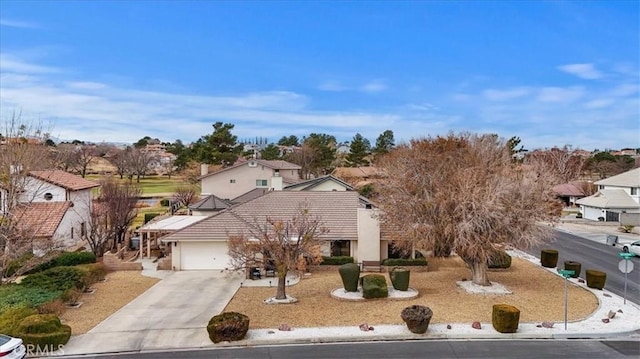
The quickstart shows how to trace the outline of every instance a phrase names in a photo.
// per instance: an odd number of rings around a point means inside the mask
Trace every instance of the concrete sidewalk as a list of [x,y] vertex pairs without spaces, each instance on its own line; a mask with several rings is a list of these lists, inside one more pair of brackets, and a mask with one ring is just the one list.
[[573,219],[569,220],[563,220],[555,226],[556,229],[588,239],[596,242],[606,244],[607,242],[607,236],[614,235],[618,237],[618,246],[640,240],[640,234],[634,233],[624,233],[618,230],[619,226],[615,224],[610,224],[585,220],[578,220]]

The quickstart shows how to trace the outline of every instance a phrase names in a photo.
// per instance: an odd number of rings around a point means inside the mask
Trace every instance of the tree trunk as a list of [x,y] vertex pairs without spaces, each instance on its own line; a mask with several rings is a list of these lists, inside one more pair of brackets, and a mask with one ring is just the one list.
[[278,271],[277,276],[278,277],[277,288],[276,299],[281,300],[287,299],[286,294],[286,271]]
[[472,279],[472,283],[483,286],[490,286],[491,284],[488,279],[487,272],[487,262],[480,262],[474,261],[476,262],[471,263]]

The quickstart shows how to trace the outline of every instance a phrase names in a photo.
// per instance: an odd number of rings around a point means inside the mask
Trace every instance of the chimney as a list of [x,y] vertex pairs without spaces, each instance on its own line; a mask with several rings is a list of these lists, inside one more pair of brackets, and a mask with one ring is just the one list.
[[208,164],[202,163],[201,166],[201,176],[204,176],[208,174]]
[[283,189],[283,180],[279,173],[277,171],[271,179],[271,189],[275,191],[282,191]]

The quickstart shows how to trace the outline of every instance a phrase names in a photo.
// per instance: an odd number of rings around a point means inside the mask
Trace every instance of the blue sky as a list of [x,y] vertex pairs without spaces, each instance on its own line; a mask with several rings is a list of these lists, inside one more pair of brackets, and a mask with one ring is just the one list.
[[56,138],[95,141],[133,142],[146,135],[168,141],[179,139],[189,143],[212,131],[211,125],[217,120],[235,124],[234,132],[240,139],[261,136],[275,142],[284,135],[303,136],[313,132],[333,134],[341,141],[349,140],[358,132],[372,141],[387,128],[393,130],[397,141],[463,131],[498,134],[503,137],[519,136],[527,149],[569,144],[582,149],[640,147],[640,4],[636,1],[423,1],[419,2],[273,1],[256,2],[226,1],[0,1],[0,114],[5,121],[15,111],[21,111],[23,120],[42,122]]

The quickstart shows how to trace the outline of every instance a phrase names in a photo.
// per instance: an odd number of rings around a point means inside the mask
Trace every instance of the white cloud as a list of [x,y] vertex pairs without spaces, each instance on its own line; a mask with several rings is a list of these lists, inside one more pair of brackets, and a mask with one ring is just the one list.
[[603,77],[602,73],[596,69],[594,65],[589,63],[579,63],[577,64],[570,64],[559,66],[558,69],[567,73],[574,75],[583,79],[598,79]]
[[373,80],[359,87],[360,91],[370,93],[380,92],[385,90],[388,88],[386,84],[381,80]]
[[0,72],[8,73],[27,74],[32,74],[51,73],[60,72],[60,70],[56,68],[47,66],[38,65],[23,61],[11,55],[3,53],[0,53]]
[[615,101],[612,99],[596,99],[585,103],[584,107],[590,109],[596,109],[608,107],[612,105]]
[[582,97],[585,91],[582,87],[574,86],[565,88],[561,87],[544,87],[539,90],[538,96],[538,100],[542,102],[558,102],[565,103],[574,101]]
[[14,20],[9,19],[5,18],[0,18],[0,26],[12,27],[17,28],[37,28],[40,26],[36,24],[29,22]]
[[516,88],[508,89],[504,90],[488,89],[483,91],[483,96],[487,99],[491,101],[502,101],[509,100],[521,97],[526,95],[530,93],[529,89],[525,87],[518,87]]

